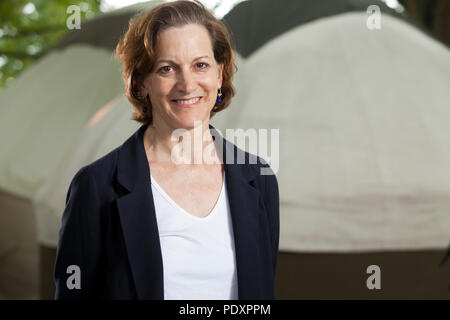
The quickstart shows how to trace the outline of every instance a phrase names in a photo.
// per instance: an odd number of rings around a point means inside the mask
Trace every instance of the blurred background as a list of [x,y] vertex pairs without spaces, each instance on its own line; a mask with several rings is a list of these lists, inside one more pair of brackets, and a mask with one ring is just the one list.
[[[237,93],[228,109],[212,118],[211,123],[224,134],[226,128],[280,129],[278,150],[273,144],[268,163],[278,162],[281,230],[276,286],[276,299],[450,299],[450,263],[447,250],[450,241],[450,0],[229,0],[200,1],[228,26],[232,34],[238,69],[234,81]],[[122,144],[140,126],[131,120],[132,107],[124,97],[119,63],[112,53],[133,15],[164,1],[80,0],[1,0],[0,5],[0,299],[52,299],[54,294],[53,270],[61,218],[70,181],[78,170]],[[372,265],[380,266],[381,289],[367,289],[368,269]]]

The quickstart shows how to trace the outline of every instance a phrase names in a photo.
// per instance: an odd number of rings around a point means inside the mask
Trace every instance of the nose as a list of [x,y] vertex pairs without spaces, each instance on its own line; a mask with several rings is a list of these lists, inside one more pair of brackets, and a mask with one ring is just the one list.
[[177,83],[177,89],[182,92],[188,94],[194,91],[196,86],[196,80],[194,75],[192,71],[190,70],[182,70],[179,74],[178,80]]

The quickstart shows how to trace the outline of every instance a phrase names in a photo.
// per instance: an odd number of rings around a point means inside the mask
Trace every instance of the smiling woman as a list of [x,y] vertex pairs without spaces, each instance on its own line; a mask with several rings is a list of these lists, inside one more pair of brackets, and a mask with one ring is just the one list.
[[[235,68],[230,40],[227,28],[198,2],[186,1],[174,1],[156,6],[131,20],[129,30],[119,42],[116,51],[123,64],[123,76],[126,84],[125,93],[134,108],[133,119],[141,123],[141,128],[121,146],[91,164],[80,169],[70,184],[59,239],[55,270],[56,298],[65,299],[93,298],[122,299],[273,299],[279,236],[279,207],[278,186],[275,175],[261,175],[261,169],[268,166],[264,160],[257,158],[257,163],[249,163],[250,155],[223,138],[209,123],[211,117],[229,106],[235,91],[231,81]],[[178,139],[183,141],[182,149],[194,150],[188,163],[174,162],[173,152],[179,147]],[[212,153],[213,161],[201,162],[205,145]],[[71,284],[73,266],[77,266],[79,271],[78,286]],[[195,143],[200,128],[200,149]],[[238,154],[246,159],[244,163],[236,161]]]
[[[162,90],[172,90],[174,97],[166,96],[170,100],[189,98],[186,92],[181,93],[174,93],[176,80],[181,80],[176,84],[179,90],[183,85],[187,85],[187,93],[191,94],[189,86],[199,76],[206,78],[211,82],[211,77],[216,78],[214,100],[210,95],[211,87],[207,90],[209,94],[207,103],[210,108],[209,115],[211,117],[228,107],[235,92],[232,83],[232,77],[237,68],[234,63],[233,52],[228,31],[223,23],[218,20],[199,3],[193,8],[187,0],[187,4],[181,3],[168,11],[165,3],[149,11],[136,16],[130,23],[129,29],[116,48],[116,54],[123,63],[123,75],[126,86],[126,95],[135,108],[133,119],[146,124],[151,124],[154,116],[152,109],[162,106],[157,106],[160,101]],[[220,90],[221,96],[220,102],[215,101]],[[152,96],[150,86],[155,88]]]
[[224,62],[220,63],[216,62],[210,38],[207,29],[201,25],[191,23],[183,26],[170,28],[162,31],[158,34],[157,43],[155,47],[155,63],[153,69],[143,81],[141,88],[141,96],[149,96],[150,103],[148,104],[152,111],[152,119],[155,123],[160,123],[164,118],[175,127],[182,127],[186,128],[194,126],[194,121],[203,121],[207,126],[212,109],[217,103],[218,90],[222,88],[222,73]]

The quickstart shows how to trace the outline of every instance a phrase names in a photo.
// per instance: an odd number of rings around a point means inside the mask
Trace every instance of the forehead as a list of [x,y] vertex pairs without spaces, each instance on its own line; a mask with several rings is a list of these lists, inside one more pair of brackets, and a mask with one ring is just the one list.
[[155,51],[157,58],[180,58],[191,56],[208,55],[212,58],[213,52],[212,44],[209,33],[204,26],[196,24],[189,24],[178,27],[171,27],[160,32],[156,40]]

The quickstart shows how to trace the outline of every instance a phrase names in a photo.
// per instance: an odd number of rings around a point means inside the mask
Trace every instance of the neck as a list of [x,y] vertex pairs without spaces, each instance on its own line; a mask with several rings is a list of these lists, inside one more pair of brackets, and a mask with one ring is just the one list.
[[145,148],[149,162],[159,163],[186,164],[203,164],[213,159],[218,159],[212,137],[209,128],[209,121],[196,122],[195,126],[187,128],[178,128],[172,127],[163,121],[154,122],[146,128],[143,139]]

